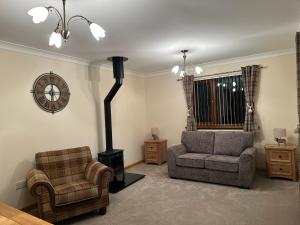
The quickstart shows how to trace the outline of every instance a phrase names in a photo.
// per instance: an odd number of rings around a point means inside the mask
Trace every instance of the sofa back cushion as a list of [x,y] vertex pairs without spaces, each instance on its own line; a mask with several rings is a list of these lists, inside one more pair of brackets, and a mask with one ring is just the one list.
[[249,132],[237,131],[216,131],[215,134],[214,155],[221,155],[238,156],[247,148],[253,146],[253,133]]
[[213,154],[214,146],[214,132],[206,131],[184,131],[182,134],[181,142],[186,148],[188,153],[189,152],[194,153],[198,153]]
[[37,153],[35,157],[36,161],[36,165],[37,169],[41,170],[46,173],[51,182],[54,186],[68,183],[73,181],[77,181],[84,178],[84,175],[87,164],[92,160],[91,152],[89,147],[80,147],[78,148],[74,148],[62,150],[54,151],[50,151]]

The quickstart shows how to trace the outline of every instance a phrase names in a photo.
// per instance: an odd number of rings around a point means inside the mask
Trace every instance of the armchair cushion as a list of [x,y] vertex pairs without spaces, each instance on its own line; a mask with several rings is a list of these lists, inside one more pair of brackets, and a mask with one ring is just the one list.
[[219,155],[214,155],[207,157],[205,160],[205,168],[213,170],[216,170],[228,172],[238,172],[239,170],[239,161],[240,157],[229,156]]
[[195,153],[185,153],[187,154],[179,155],[176,160],[176,165],[181,166],[187,167],[200,168],[204,168],[205,157],[206,158],[211,155],[207,154]]
[[55,205],[58,206],[74,203],[98,197],[98,186],[91,183],[87,180],[82,180],[76,181],[60,185],[54,187],[55,193]]
[[215,133],[215,137],[214,154],[217,155],[221,155],[238,156],[248,147],[252,146],[253,144],[253,133],[249,132],[235,131],[218,131],[216,132]]
[[35,159],[36,157],[36,165],[37,169],[42,170],[49,178],[53,186],[59,185],[67,183],[77,180],[84,179],[84,173],[87,165],[92,159],[91,151],[89,147],[85,146],[86,147],[72,148],[63,150],[42,152],[36,154]]

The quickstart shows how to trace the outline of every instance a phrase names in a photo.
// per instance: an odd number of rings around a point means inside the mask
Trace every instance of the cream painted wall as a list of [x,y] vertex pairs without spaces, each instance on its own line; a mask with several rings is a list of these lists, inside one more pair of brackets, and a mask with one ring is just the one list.
[[[258,83],[257,100],[256,108],[261,131],[257,134],[255,146],[258,148],[258,159],[257,166],[261,168],[265,167],[265,159],[263,147],[265,143],[273,143],[273,128],[278,127],[282,127],[287,129],[288,143],[297,143],[297,136],[294,132],[297,124],[297,106],[296,71],[296,58],[295,54],[289,54],[269,58],[252,60],[236,63],[229,63],[224,65],[204,67],[205,74],[209,74],[236,70],[245,65],[259,64],[268,68],[262,69],[260,78]],[[146,78],[147,119],[148,130],[152,127],[159,127],[161,132],[161,137],[168,139],[168,144],[171,145],[179,143],[182,130],[185,128],[186,119],[185,100],[181,82],[176,81],[177,77],[170,73],[166,73]]]
[[[0,200],[18,208],[30,205],[33,201],[29,194],[27,189],[15,190],[15,182],[24,179],[27,172],[34,164],[34,156],[36,152],[74,147],[87,145],[91,147],[93,156],[97,157],[97,152],[104,150],[104,138],[103,107],[103,99],[113,83],[112,71],[94,66],[90,67],[83,65],[17,52],[5,50],[0,50],[0,100],[2,104],[0,112]],[[114,146],[125,150],[125,166],[142,159],[142,152],[141,147],[143,143],[146,125],[145,108],[145,94],[144,79],[140,77],[126,74],[124,84],[112,104],[113,120]],[[36,104],[30,92],[33,83],[37,76],[50,70],[62,76],[69,85],[71,96],[68,106],[62,111],[53,115],[42,111]]]

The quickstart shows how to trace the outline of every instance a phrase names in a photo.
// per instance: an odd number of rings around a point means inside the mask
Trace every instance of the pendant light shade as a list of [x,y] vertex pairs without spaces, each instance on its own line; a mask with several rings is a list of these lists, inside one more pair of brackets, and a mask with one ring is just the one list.
[[203,69],[201,67],[197,66],[195,67],[195,71],[198,75],[202,73],[203,71]]
[[177,65],[172,68],[172,72],[176,74],[178,73],[180,67],[178,66],[180,65]]
[[44,22],[47,18],[49,13],[47,8],[43,7],[36,7],[28,11],[28,15],[32,16],[33,23],[37,24],[38,23]]
[[99,41],[101,39],[99,38],[104,38],[105,36],[105,31],[102,27],[95,23],[92,23],[89,25],[90,29],[90,30],[93,35],[95,39]]
[[62,39],[60,33],[57,33],[55,30],[51,35],[49,41],[49,46],[51,46],[55,45],[57,47],[55,48],[60,48],[62,43]]
[[185,73],[183,70],[181,70],[179,75],[180,77],[184,77]]

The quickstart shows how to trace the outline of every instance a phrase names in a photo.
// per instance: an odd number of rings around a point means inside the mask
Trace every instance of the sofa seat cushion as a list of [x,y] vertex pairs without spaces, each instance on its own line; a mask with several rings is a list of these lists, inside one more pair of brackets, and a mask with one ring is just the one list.
[[239,168],[239,161],[240,157],[229,156],[219,155],[214,155],[207,157],[205,160],[205,168],[208,169],[221,171],[232,172],[238,172]]
[[213,154],[214,146],[214,132],[208,131],[183,131],[182,134],[181,140],[182,144],[186,147],[187,151],[187,152],[194,153]]
[[204,168],[205,160],[206,158],[210,156],[210,154],[192,153],[187,153],[182,155],[181,155],[177,157],[176,161],[176,165],[186,167],[200,168]]
[[75,181],[68,183],[60,185],[54,187],[55,195],[55,205],[58,206],[74,203],[98,197],[98,186],[93,184],[86,180],[77,180],[79,181]]
[[235,131],[216,131],[215,134],[214,155],[221,155],[238,156],[247,148],[253,146],[253,133],[249,132]]

